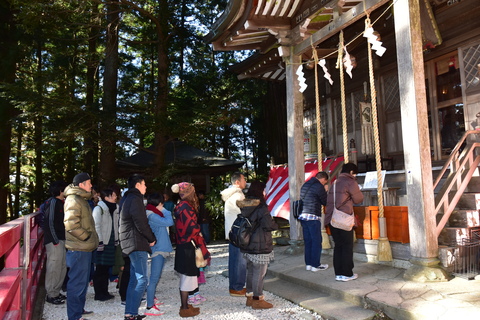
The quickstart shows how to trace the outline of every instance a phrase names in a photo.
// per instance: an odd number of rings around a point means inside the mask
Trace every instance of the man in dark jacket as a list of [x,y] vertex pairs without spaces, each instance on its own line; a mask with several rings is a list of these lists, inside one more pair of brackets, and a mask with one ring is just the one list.
[[65,236],[64,213],[64,200],[65,198],[64,191],[67,184],[63,181],[55,181],[50,186],[50,192],[52,196],[43,205],[45,215],[43,228],[44,230],[44,243],[47,253],[45,279],[46,301],[53,304],[64,304],[66,297],[60,293],[67,271],[66,264]]
[[300,195],[303,202],[303,209],[301,214],[298,219],[300,220],[302,226],[304,241],[306,270],[309,271],[316,272],[320,270],[325,270],[328,268],[328,264],[320,264],[321,253],[322,249],[321,219],[322,205],[326,205],[327,195],[324,185],[328,182],[328,174],[322,171],[317,173],[316,176],[305,182],[301,189]]
[[130,260],[130,280],[128,285],[125,309],[125,320],[135,320],[144,317],[138,315],[138,310],[148,282],[147,273],[147,265],[148,253],[152,253],[151,248],[156,242],[156,238],[149,225],[144,202],[144,195],[146,191],[145,179],[141,175],[134,174],[129,178],[128,183],[129,190],[125,194],[120,205],[120,225],[119,229],[122,252],[128,256]]

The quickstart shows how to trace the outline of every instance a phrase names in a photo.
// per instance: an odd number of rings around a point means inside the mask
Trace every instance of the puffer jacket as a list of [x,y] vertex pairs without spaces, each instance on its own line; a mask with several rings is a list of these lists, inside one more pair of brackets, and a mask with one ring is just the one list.
[[127,191],[122,199],[120,213],[120,222],[119,233],[120,243],[123,253],[127,255],[135,251],[145,251],[151,254],[152,253],[150,243],[155,242],[156,238],[148,223],[145,206],[143,200],[143,196],[138,189],[132,188]]
[[344,212],[349,214],[353,214],[353,204],[360,204],[363,200],[363,195],[359,188],[358,184],[355,177],[348,173],[341,173],[335,182],[335,186],[330,186],[327,201],[326,212],[324,222],[325,225],[329,225],[333,214],[334,202],[334,195],[333,193],[335,189],[335,205],[337,209]]
[[256,225],[256,226],[251,236],[249,245],[248,245],[247,249],[241,249],[241,252],[253,254],[267,254],[273,251],[273,243],[271,231],[277,230],[278,226],[271,216],[267,206],[265,203],[261,203],[259,199],[246,199],[244,200],[237,201],[237,205],[240,209],[242,215],[250,219],[251,222]]
[[232,186],[220,192],[221,193],[222,199],[225,203],[224,211],[225,219],[225,239],[229,240],[228,239],[229,232],[238,214],[240,214],[240,210],[236,204],[238,200],[244,200],[245,196],[243,192],[239,187]]
[[112,216],[107,205],[106,205],[104,201],[100,201],[93,211],[93,217],[95,222],[95,226],[99,239],[99,241],[106,245],[108,244],[111,234],[113,225],[114,231],[114,239],[115,241],[119,240],[118,230],[119,222],[119,211],[118,204],[116,209],[113,214],[113,224],[112,221]]
[[87,201],[87,200],[91,198],[91,192],[88,192],[81,188],[72,184],[66,187],[65,192],[66,199],[64,205],[64,222],[66,234],[66,240],[65,247],[69,250],[91,252],[97,248],[99,243],[98,236],[95,229],[95,225],[90,206]]
[[303,200],[303,208],[302,213],[311,214],[319,216],[321,215],[321,206],[326,204],[327,198],[327,194],[324,187],[317,178],[313,177],[301,186],[300,196]]

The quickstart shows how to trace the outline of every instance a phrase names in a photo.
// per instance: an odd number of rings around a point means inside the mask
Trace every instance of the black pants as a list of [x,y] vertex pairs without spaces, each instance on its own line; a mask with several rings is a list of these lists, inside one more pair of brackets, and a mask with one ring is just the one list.
[[95,272],[93,278],[94,288],[95,294],[95,298],[99,299],[106,298],[109,294],[108,290],[109,280],[109,271],[110,265],[101,265],[97,264],[95,268]]
[[336,276],[341,275],[349,277],[353,276],[353,269],[354,265],[353,260],[353,234],[354,230],[348,231],[336,228],[330,225],[330,230],[335,244],[334,249],[333,261],[335,273]]
[[122,301],[126,301],[126,299],[127,289],[130,277],[130,260],[128,256],[123,256],[124,262],[124,268],[121,275],[119,287],[119,293]]

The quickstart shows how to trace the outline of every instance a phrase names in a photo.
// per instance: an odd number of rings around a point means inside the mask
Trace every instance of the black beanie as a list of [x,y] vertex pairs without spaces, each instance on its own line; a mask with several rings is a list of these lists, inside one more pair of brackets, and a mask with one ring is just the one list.
[[91,178],[88,173],[83,172],[76,175],[73,180],[73,184],[74,186],[78,186],[79,184],[84,182],[88,180],[91,180]]

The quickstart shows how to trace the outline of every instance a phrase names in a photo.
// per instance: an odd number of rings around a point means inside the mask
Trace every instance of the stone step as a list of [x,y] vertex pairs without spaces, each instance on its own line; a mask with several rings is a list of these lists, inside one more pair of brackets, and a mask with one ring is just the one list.
[[[318,314],[324,319],[339,320],[370,320],[375,318],[376,314],[373,310],[365,309],[360,306],[347,302],[337,297],[334,297],[327,293],[311,288],[303,286],[297,283],[295,279],[286,280],[273,275],[270,271],[265,280],[264,287],[265,290],[282,297]],[[309,319],[308,315],[304,315],[302,319]]]
[[472,227],[476,227],[480,226],[480,216],[478,210],[454,210],[449,218],[447,225],[448,227],[463,228]]
[[[464,192],[458,202],[456,208],[461,209],[480,209],[480,193],[476,193]],[[453,198],[453,193],[452,196]]]

